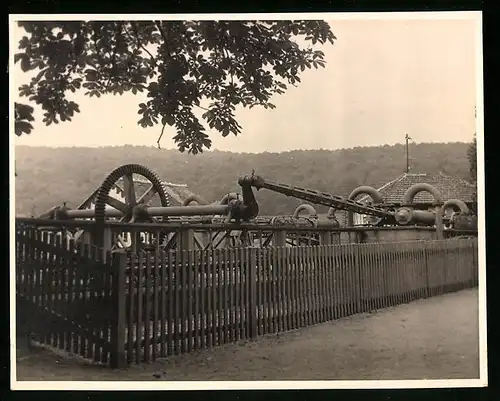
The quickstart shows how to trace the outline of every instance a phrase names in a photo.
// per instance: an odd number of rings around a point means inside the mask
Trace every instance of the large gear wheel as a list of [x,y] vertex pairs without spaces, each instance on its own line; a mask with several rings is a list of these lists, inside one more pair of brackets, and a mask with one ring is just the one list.
[[[158,196],[162,207],[170,206],[169,198],[159,177],[151,170],[144,166],[137,164],[127,164],[117,168],[108,175],[97,192],[95,200],[96,237],[99,245],[103,245],[104,222],[106,221],[105,210],[108,205],[122,212],[122,216],[118,221],[125,222],[137,221],[133,212],[135,207],[142,204],[146,205],[153,197]],[[138,196],[136,192],[136,184],[133,177],[134,174],[144,177],[150,185],[145,192]],[[115,198],[110,195],[112,188],[116,187],[119,180],[123,180],[123,195],[124,201]],[[159,222],[164,219],[157,220],[149,218],[145,221],[154,222]]]

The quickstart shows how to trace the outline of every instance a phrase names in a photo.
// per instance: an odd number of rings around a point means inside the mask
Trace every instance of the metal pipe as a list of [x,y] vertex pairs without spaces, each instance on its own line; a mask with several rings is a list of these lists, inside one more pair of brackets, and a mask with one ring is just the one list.
[[356,198],[358,196],[362,194],[365,194],[370,196],[373,200],[375,204],[383,203],[383,198],[379,191],[378,191],[374,188],[370,186],[360,186],[356,188],[349,194],[348,199],[352,200]]
[[209,203],[199,196],[195,194],[193,194],[189,196],[184,200],[182,205],[184,206],[188,206],[190,203],[195,202],[199,205],[209,205],[207,204]]
[[320,218],[322,219],[317,219],[315,222],[315,226],[325,228],[325,227],[330,228],[337,228],[340,226],[339,221],[328,218]]
[[395,213],[394,217],[397,223],[401,225],[406,225],[410,223],[412,219],[412,209],[411,209],[407,207],[403,207],[399,209]]
[[412,215],[412,222],[415,223],[423,224],[431,226],[435,224],[436,218],[436,213],[430,211],[418,210],[413,210]]
[[415,184],[410,187],[405,194],[403,198],[403,204],[412,204],[415,196],[419,193],[424,191],[430,193],[434,198],[437,203],[442,202],[442,197],[440,192],[433,186],[429,184],[425,183],[421,183],[419,184]]
[[473,223],[467,220],[469,213],[469,209],[466,204],[462,201],[457,199],[450,199],[444,203],[442,207],[437,207],[438,214],[436,218],[439,216],[442,220],[445,216],[447,209],[451,207],[456,210],[457,209],[459,210],[461,215],[467,217],[463,218],[454,216],[452,226],[456,226],[459,227],[463,226],[468,228],[469,227],[473,227]]
[[[229,211],[231,206],[225,205],[200,205],[196,206],[180,206],[158,207],[150,207],[144,208],[145,213],[152,217],[155,216],[192,216],[215,215],[226,215]],[[91,218],[95,217],[95,209],[85,209],[83,210],[69,210],[65,212],[68,219],[83,218]],[[123,217],[123,212],[113,209],[105,209],[104,216],[109,217]]]
[[[379,191],[374,188],[370,186],[359,186],[352,191],[348,196],[348,200],[354,200],[358,196],[362,194],[368,195],[371,197],[375,204],[383,204],[383,198]],[[350,210],[348,212],[348,226],[354,226],[354,212]]]
[[[95,216],[95,209],[75,209],[73,210],[67,210],[66,212],[66,216],[68,219],[83,218],[94,218]],[[104,214],[107,217],[122,217],[123,215],[124,214],[120,211],[115,209],[107,209],[109,208],[105,209]]]
[[309,212],[308,217],[316,217],[317,215],[317,213],[315,209],[312,205],[306,204],[302,204],[297,207],[293,215],[294,218],[298,218],[301,212],[303,211],[307,211]]
[[244,207],[240,209],[240,212],[238,212],[238,219],[241,219],[245,221],[248,221],[258,216],[259,210],[259,206],[256,199],[251,186],[248,180],[242,179],[244,180],[239,179],[238,182],[241,188],[242,192],[243,201],[242,203]]
[[150,216],[191,216],[214,215],[225,215],[229,213],[230,207],[227,205],[199,205],[197,206],[183,206],[161,207],[151,207],[147,208],[147,211]]
[[469,209],[466,204],[462,201],[457,199],[450,199],[443,204],[442,209],[442,211],[443,217],[445,212],[447,208],[453,207],[456,209],[458,209],[461,213],[465,214],[469,213]]
[[436,215],[434,212],[421,210],[417,210],[407,207],[402,207],[396,211],[395,218],[396,222],[401,225],[416,224],[434,225],[436,220]]
[[[410,187],[405,194],[403,198],[403,204],[412,204],[416,195],[421,192],[425,191],[431,194],[434,198],[436,203],[442,203],[442,198],[441,193],[433,186],[424,182],[419,184],[415,184]],[[428,222],[430,218],[428,214],[425,216],[421,213],[418,218],[423,220],[424,224],[434,225],[435,223],[436,228],[437,238],[442,240],[443,236],[443,216],[442,211],[440,206],[436,206],[435,213],[429,212],[417,211],[420,212],[427,213],[432,213],[434,217],[434,223]],[[416,221],[417,217],[411,217]],[[417,212],[415,210],[412,212]]]

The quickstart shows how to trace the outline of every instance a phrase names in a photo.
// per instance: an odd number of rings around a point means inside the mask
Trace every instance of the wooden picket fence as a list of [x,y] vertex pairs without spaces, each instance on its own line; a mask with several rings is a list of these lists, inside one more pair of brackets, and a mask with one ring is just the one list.
[[85,245],[76,252],[74,243],[63,243],[61,236],[54,236],[49,233],[31,229],[16,233],[16,326],[18,337],[22,334],[35,335],[35,339],[41,343],[86,357],[93,360],[115,366],[121,364],[116,359],[120,336],[118,332],[119,314],[118,306],[122,303],[115,297],[120,293],[117,287],[120,282],[120,261],[116,256],[108,254],[105,263],[100,252]]
[[43,238],[34,239],[28,236],[17,241],[21,249],[16,271],[17,285],[18,313],[29,310],[18,305],[31,305],[31,314],[39,314],[44,329],[39,337],[40,341],[115,367],[121,367],[131,363],[149,362],[163,357],[252,338],[270,333],[282,332],[396,305],[427,297],[476,286],[478,282],[477,238],[391,243],[357,244],[273,248],[231,248],[200,251],[172,251],[160,253],[114,254],[102,262],[99,255],[80,250],[78,256],[56,244],[47,245]]

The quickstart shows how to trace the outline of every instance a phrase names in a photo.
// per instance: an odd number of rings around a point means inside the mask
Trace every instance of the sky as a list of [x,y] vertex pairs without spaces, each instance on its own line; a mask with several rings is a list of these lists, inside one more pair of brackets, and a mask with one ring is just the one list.
[[[302,72],[300,86],[289,88],[284,95],[278,95],[270,101],[277,106],[273,111],[259,108],[237,110],[236,116],[242,128],[242,134],[224,138],[216,132],[211,132],[212,149],[254,153],[267,151],[276,152],[298,149],[334,149],[404,143],[405,132],[416,142],[470,142],[475,132],[475,111],[478,82],[477,75],[480,46],[477,14],[471,18],[459,13],[450,19],[434,19],[385,14],[367,20],[353,14],[352,18],[335,18],[335,14],[330,14],[327,20],[337,38],[335,45],[323,45],[327,68]],[[161,125],[145,129],[138,125],[138,104],[144,100],[143,95],[108,96],[100,99],[89,98],[80,93],[72,98],[79,103],[81,112],[70,122],[44,127],[39,112],[32,133],[15,139],[16,145],[42,146],[119,146],[124,144],[154,146],[161,131]],[[17,66],[11,75],[15,88],[28,81],[28,77]],[[174,148],[173,129],[167,126],[161,142],[162,148]],[[23,36],[23,30],[16,25],[11,36],[16,43]]]

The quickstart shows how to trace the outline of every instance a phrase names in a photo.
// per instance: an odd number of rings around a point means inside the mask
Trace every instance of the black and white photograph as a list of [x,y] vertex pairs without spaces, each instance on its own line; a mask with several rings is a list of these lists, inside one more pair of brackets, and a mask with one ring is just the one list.
[[449,12],[245,14],[9,15],[11,297],[11,388],[17,390],[131,390],[487,387],[482,12]]

